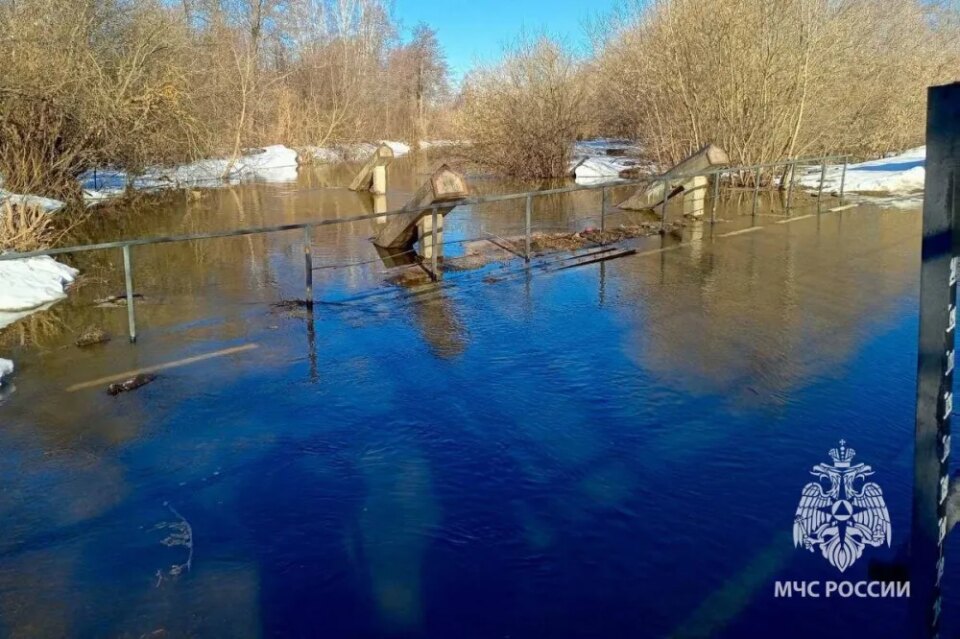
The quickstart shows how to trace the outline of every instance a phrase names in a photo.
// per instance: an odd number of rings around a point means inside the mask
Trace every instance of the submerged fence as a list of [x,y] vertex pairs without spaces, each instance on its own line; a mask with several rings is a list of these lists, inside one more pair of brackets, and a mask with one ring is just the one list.
[[[469,198],[422,207],[359,215],[344,218],[182,235],[134,239],[25,252],[0,254],[0,262],[34,257],[114,250],[120,249],[123,258],[125,291],[130,341],[136,343],[137,336],[133,278],[134,269],[133,248],[144,246],[296,231],[301,232],[303,237],[306,299],[307,306],[314,304],[313,279],[312,230],[322,227],[374,220],[418,212],[429,212],[432,217],[432,229],[437,229],[439,212],[452,206],[471,206],[524,200],[524,260],[529,264],[531,257],[532,220],[535,198],[589,191],[601,191],[600,230],[605,232],[610,206],[610,196],[613,189],[638,188],[663,183],[664,197],[660,207],[661,233],[665,229],[668,204],[672,186],[696,177],[712,178],[713,188],[710,223],[715,224],[721,184],[725,175],[755,172],[752,215],[756,216],[760,188],[759,177],[764,169],[788,168],[789,179],[786,185],[786,215],[791,212],[797,167],[820,165],[820,174],[817,192],[817,212],[821,213],[827,162],[843,162],[839,199],[843,203],[848,156],[822,156],[817,157],[788,159],[779,162],[737,167],[719,167],[690,173],[665,173],[636,180],[619,180],[593,185],[580,185],[551,189]],[[438,263],[438,250],[431,253],[430,275],[437,282],[444,275]]]

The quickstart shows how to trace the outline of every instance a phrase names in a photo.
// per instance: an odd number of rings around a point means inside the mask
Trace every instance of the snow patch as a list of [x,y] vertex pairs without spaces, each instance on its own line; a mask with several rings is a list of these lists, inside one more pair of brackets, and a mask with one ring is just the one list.
[[[925,147],[918,147],[893,156],[861,163],[848,165],[844,186],[845,193],[871,194],[909,194],[923,191],[925,179]],[[843,172],[842,165],[827,166],[824,183],[824,191],[839,193]],[[819,187],[820,173],[819,167],[810,168],[802,176],[798,176],[798,181],[803,187],[814,189]]]
[[573,148],[573,159],[568,171],[575,177],[578,184],[585,185],[591,185],[620,179],[624,172],[637,168],[642,164],[637,157],[641,152],[640,147],[629,141],[602,138],[577,142]]
[[14,370],[14,364],[12,361],[0,358],[0,385],[4,385],[3,384],[4,377],[7,377],[13,374]]
[[65,207],[65,203],[61,201],[34,195],[23,195],[13,193],[0,189],[0,204],[9,202],[12,205],[35,207],[40,209],[48,213],[54,213],[59,211]]
[[109,169],[99,169],[85,172],[80,179],[87,205],[97,204],[122,194],[128,186],[133,189],[147,191],[173,188],[214,187],[236,184],[245,181],[258,180],[271,183],[280,183],[296,181],[298,173],[298,155],[295,150],[281,145],[273,145],[259,149],[247,150],[236,162],[226,158],[207,159],[174,167],[155,167],[147,170],[144,174],[131,177],[126,172]]
[[400,157],[409,154],[411,151],[411,147],[405,143],[396,141],[381,141],[381,144],[384,144],[390,148],[394,153],[394,157]]
[[0,262],[0,329],[35,310],[66,297],[65,289],[73,282],[78,274],[77,270],[58,262],[48,256],[44,256],[15,260]]

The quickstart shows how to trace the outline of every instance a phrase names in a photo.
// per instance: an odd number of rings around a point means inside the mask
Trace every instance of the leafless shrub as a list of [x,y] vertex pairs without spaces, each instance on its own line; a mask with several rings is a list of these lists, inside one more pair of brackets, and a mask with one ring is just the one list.
[[524,178],[544,178],[564,176],[568,170],[571,148],[586,120],[584,111],[586,92],[578,62],[560,44],[545,37],[525,40],[507,52],[505,59],[497,65],[480,67],[467,78],[462,98],[463,106],[460,114],[461,138],[471,142],[468,152],[471,159],[502,174]]
[[0,0],[0,59],[4,59],[4,71],[0,78],[0,169],[7,189],[21,192],[39,185],[45,195],[76,200],[81,195],[76,179],[81,172],[100,163],[135,168],[151,162],[184,157],[194,148],[195,120],[185,97],[189,84],[189,58],[186,47],[186,31],[160,0],[83,0]]
[[784,0],[775,3],[746,0],[655,0],[604,24],[596,43],[599,102],[607,106],[599,112],[603,129],[640,138],[664,164],[675,162],[710,141],[724,147],[739,164],[759,163],[787,157],[841,151],[870,156],[922,143],[926,86],[958,77],[956,11],[926,0]]

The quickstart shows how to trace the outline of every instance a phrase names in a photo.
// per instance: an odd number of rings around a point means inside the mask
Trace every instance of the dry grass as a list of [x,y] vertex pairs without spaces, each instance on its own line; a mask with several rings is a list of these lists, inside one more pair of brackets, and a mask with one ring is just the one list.
[[77,227],[84,223],[89,217],[90,213],[84,210],[68,216],[63,213],[49,213],[36,206],[13,204],[7,201],[0,203],[0,251],[29,252],[55,247],[70,237]]

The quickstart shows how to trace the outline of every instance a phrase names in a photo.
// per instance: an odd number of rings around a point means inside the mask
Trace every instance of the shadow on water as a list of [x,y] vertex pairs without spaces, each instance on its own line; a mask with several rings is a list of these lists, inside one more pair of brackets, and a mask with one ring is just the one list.
[[[592,637],[753,636],[775,626],[779,637],[822,636],[826,614],[839,634],[868,631],[880,636],[903,620],[902,602],[851,601],[839,617],[821,602],[773,600],[771,579],[836,579],[822,558],[792,548],[788,531],[808,470],[843,436],[878,470],[899,543],[908,528],[912,415],[919,221],[916,211],[856,210],[778,225],[778,201],[764,199],[755,218],[741,215],[750,204],[731,196],[719,210],[720,225],[689,223],[676,234],[639,239],[633,257],[566,271],[533,270],[491,280],[466,274],[410,291],[391,288],[370,242],[373,222],[319,228],[313,238],[315,265],[356,264],[314,272],[318,300],[351,300],[304,308],[302,235],[291,233],[135,249],[140,344],[125,342],[125,308],[96,306],[95,300],[119,292],[119,255],[77,256],[87,280],[68,301],[3,331],[0,340],[17,362],[16,390],[0,403],[0,513],[6,526],[0,545],[0,634],[38,636]],[[243,185],[138,215],[91,222],[85,239],[110,239],[344,217],[384,205],[344,189],[350,169],[318,166],[288,185]],[[153,384],[114,399],[100,389],[66,392],[78,382],[244,344],[258,344],[256,351],[165,370]],[[521,202],[458,209],[447,218],[446,240],[517,233]],[[596,225],[597,193],[538,202],[533,224],[540,230]],[[432,168],[431,158],[398,160],[389,205],[397,207]],[[71,342],[93,323],[114,334],[111,343],[81,350]],[[195,555],[187,572],[183,544],[166,543],[180,519],[190,524]],[[477,180],[482,193],[515,191],[516,185]],[[615,213],[609,224],[634,223],[639,214]],[[762,231],[725,236],[756,224]]]

